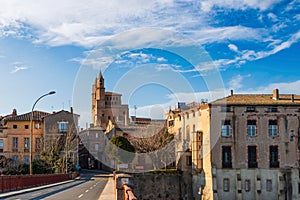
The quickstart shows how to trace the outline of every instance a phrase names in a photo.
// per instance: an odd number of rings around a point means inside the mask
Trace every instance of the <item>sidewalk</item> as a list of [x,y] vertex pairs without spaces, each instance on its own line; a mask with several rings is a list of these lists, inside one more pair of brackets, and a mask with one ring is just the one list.
[[113,177],[110,177],[105,187],[99,197],[98,200],[116,200],[116,191]]

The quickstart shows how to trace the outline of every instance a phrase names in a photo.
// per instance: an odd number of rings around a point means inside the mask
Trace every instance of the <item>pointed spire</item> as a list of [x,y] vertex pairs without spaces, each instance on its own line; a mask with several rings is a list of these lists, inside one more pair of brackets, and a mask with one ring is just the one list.
[[104,79],[102,73],[101,69],[98,76],[99,79]]

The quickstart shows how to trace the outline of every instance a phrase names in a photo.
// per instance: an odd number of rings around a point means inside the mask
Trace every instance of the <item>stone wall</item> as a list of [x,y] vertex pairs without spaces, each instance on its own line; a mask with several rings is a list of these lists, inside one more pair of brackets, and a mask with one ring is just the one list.
[[151,173],[150,172],[146,173],[132,174],[132,179],[134,186],[134,193],[136,197],[140,200],[150,200],[154,199],[159,200],[188,200],[192,199],[192,177],[191,173],[181,172],[155,172]]

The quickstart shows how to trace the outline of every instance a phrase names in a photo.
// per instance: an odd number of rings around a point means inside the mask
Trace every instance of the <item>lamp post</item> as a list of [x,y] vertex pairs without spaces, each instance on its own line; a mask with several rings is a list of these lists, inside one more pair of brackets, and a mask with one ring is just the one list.
[[33,111],[35,106],[39,100],[46,96],[51,95],[57,93],[54,91],[50,91],[50,92],[41,96],[37,99],[33,105],[31,112],[30,119],[30,139],[29,144],[30,142],[29,146],[30,144],[30,152],[29,161],[30,175],[34,174],[32,172],[32,145],[33,129],[32,125],[33,119]]

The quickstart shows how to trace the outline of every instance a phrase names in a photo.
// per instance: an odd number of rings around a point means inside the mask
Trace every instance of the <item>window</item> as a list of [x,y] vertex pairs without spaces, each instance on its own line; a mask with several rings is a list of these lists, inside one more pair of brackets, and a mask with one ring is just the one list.
[[17,137],[13,137],[13,149],[14,153],[16,151],[18,151],[18,138]]
[[2,153],[4,148],[3,139],[0,139],[0,153]]
[[269,149],[270,147],[269,151],[270,149],[270,168],[279,168],[278,152],[278,146],[270,146]]
[[13,163],[12,162],[13,166],[17,166],[18,162],[18,156],[17,155],[13,155],[12,157]]
[[248,136],[253,137],[251,136],[256,136],[256,120],[248,120],[247,123],[247,132]]
[[268,112],[277,112],[278,111],[277,106],[271,106],[268,108]]
[[97,139],[99,136],[99,134],[97,132],[95,136]]
[[174,120],[170,120],[169,123],[169,127],[175,126],[174,125]]
[[278,135],[277,120],[269,120],[269,136],[273,137]]
[[257,168],[257,151],[256,146],[248,146],[248,168]]
[[13,129],[17,129],[17,125],[15,124],[13,124]]
[[255,112],[255,107],[253,106],[250,106],[246,107],[246,112]]
[[35,122],[34,126],[36,130],[37,129],[41,129],[41,123],[39,122]]
[[25,129],[29,129],[29,125],[25,125],[24,127]]
[[190,127],[188,124],[186,127],[186,140],[189,141],[190,139]]
[[266,181],[266,191],[271,192],[272,190],[272,180],[268,179]]
[[186,112],[186,118],[189,119],[189,114],[190,113]]
[[195,124],[193,124],[193,133],[197,132],[196,131]]
[[178,140],[181,141],[182,139],[182,132],[180,127],[178,130]]
[[231,107],[229,106],[224,106],[222,107],[221,108],[221,112],[230,112],[231,111]]
[[29,138],[24,138],[24,152],[29,152],[29,147],[30,143],[29,142]]
[[231,147],[229,146],[223,146],[222,149],[222,168],[232,168],[231,153]]
[[98,152],[99,150],[99,144],[97,142],[95,145],[95,151]]
[[229,137],[230,135],[230,120],[227,120],[223,121],[222,125],[221,134],[223,137]]
[[24,156],[24,162],[25,164],[29,164],[29,156]]
[[230,190],[230,183],[228,178],[224,178],[223,181],[223,191],[225,192],[229,192]]
[[186,165],[188,166],[192,166],[192,156],[186,156]]
[[59,132],[66,132],[68,128],[68,122],[58,122],[58,126]]
[[193,117],[195,117],[195,111],[194,110],[192,111]]
[[41,139],[40,138],[36,138],[36,147],[35,145],[36,149],[35,147],[37,153],[38,152],[39,152],[41,148]]
[[246,192],[250,192],[251,188],[250,180],[248,179],[246,179],[245,182],[245,190]]

